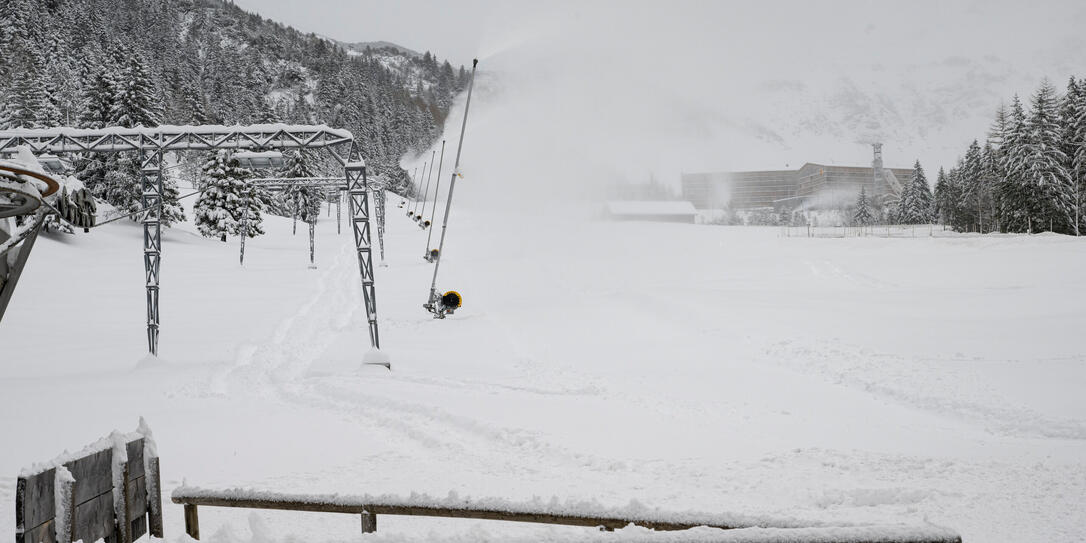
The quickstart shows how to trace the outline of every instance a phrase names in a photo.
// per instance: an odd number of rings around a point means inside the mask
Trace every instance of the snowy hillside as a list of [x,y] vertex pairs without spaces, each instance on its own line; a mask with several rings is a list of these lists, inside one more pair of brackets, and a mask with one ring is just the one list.
[[[324,212],[317,227],[317,270],[307,270],[306,238],[291,236],[289,219],[267,217],[268,234],[248,242],[245,268],[238,267],[236,239],[226,244],[200,237],[188,223],[167,231],[163,257],[161,361],[145,359],[143,282],[138,227],[122,221],[82,236],[44,236],[37,245],[1,330],[0,427],[18,441],[0,451],[0,508],[12,510],[14,475],[24,466],[91,441],[113,427],[129,429],[142,414],[156,431],[166,495],[185,480],[191,485],[289,492],[490,497],[516,501],[586,500],[605,507],[650,507],[823,523],[928,522],[956,529],[968,542],[1080,541],[1086,497],[1086,345],[1083,341],[1086,245],[1063,236],[827,240],[777,237],[777,229],[580,221],[570,217],[542,228],[501,228],[505,205],[455,209],[439,288],[463,292],[466,306],[444,322],[422,311],[431,268],[421,258],[425,235],[404,217],[395,197],[389,199],[388,267],[376,268],[381,334],[394,370],[359,366],[368,347],[353,244]],[[355,517],[213,509],[200,514],[204,541],[230,543],[352,539],[359,528]],[[386,517],[377,538],[417,541],[471,534],[472,540],[569,538],[584,531],[480,522]],[[180,506],[166,504],[166,534],[171,542],[183,532]],[[3,515],[0,530],[12,533],[11,515]]]

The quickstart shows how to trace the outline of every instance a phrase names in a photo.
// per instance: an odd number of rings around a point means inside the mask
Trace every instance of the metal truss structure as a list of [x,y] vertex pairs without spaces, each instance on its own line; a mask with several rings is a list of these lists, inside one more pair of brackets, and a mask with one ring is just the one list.
[[[344,177],[299,177],[297,178],[255,178],[248,181],[253,184],[271,191],[277,191],[284,190],[295,184],[304,184],[320,188],[333,189],[342,192],[348,190],[347,181]],[[387,180],[381,176],[376,176],[367,179],[367,187],[373,194],[381,259],[384,260],[385,207],[385,191],[388,187]],[[340,223],[341,209],[341,198],[336,196],[337,234]]]
[[163,195],[163,163],[165,153],[175,151],[245,150],[260,151],[291,149],[326,149],[344,168],[350,200],[350,208],[367,312],[371,345],[379,349],[374,283],[371,253],[366,167],[351,132],[320,125],[267,125],[225,126],[212,125],[85,129],[60,128],[0,130],[0,156],[15,154],[17,147],[26,146],[35,154],[96,153],[131,152],[139,154],[142,207],[146,210],[142,220],[144,231],[144,256],[147,304],[147,339],[149,352],[157,357],[160,324],[159,315],[159,293],[161,253],[161,206]]

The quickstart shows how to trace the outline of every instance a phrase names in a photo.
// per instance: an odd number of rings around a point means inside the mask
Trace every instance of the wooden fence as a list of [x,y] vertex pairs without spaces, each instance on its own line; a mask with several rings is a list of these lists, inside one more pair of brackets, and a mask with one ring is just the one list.
[[[493,520],[575,526],[595,527],[610,531],[633,525],[660,531],[672,531],[706,527],[728,530],[747,527],[712,521],[693,521],[678,517],[672,520],[662,518],[633,518],[620,515],[581,514],[522,508],[511,510],[489,507],[451,506],[369,498],[362,499],[338,496],[333,499],[227,491],[220,492],[180,488],[173,492],[172,502],[184,505],[186,532],[194,539],[200,539],[197,506],[208,506],[355,514],[361,516],[361,532],[366,533],[377,532],[377,515],[395,515]],[[859,527],[785,528],[777,530],[780,541],[837,541],[842,533],[848,533],[846,540],[852,543],[961,543],[960,537],[955,533],[939,528],[920,529],[898,526],[857,526]],[[776,541],[760,532],[754,539],[764,541]],[[729,537],[727,541],[743,541],[743,537]],[[708,542],[712,539],[699,536],[697,540]]]
[[58,466],[18,477],[16,492],[16,543],[69,543],[80,540],[90,542],[103,539],[108,543],[131,543],[149,531],[155,537],[162,538],[162,514],[158,458],[148,454],[144,437],[125,442],[127,461],[118,462],[116,478],[114,472],[114,448],[107,447],[64,462],[58,475]]

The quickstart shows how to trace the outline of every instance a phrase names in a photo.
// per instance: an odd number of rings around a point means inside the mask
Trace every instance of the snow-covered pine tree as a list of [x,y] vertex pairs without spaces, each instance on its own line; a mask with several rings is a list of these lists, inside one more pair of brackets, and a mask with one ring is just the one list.
[[53,126],[57,122],[59,114],[55,109],[45,87],[45,81],[39,70],[31,63],[26,63],[20,76],[14,79],[0,107],[0,121],[5,129],[16,128],[39,128],[45,126]]
[[1058,117],[1058,103],[1055,89],[1048,80],[1044,79],[1032,98],[1030,115],[1026,124],[1027,134],[1022,153],[1018,158],[1017,168],[1021,173],[1026,191],[1028,219],[1032,230],[1069,231],[1072,221],[1073,195],[1070,176],[1067,170],[1067,158],[1061,147],[1061,129]]
[[923,169],[918,159],[914,164],[914,169],[910,184],[911,188],[911,199],[908,211],[909,215],[909,224],[924,224],[932,222],[934,204],[932,192]]
[[951,223],[950,211],[953,209],[953,203],[949,201],[950,193],[949,181],[944,167],[940,167],[937,176],[937,180],[934,193],[934,216],[941,224],[946,225]]
[[[285,166],[279,171],[279,176],[285,178],[299,178],[320,177],[321,169],[315,158],[305,151],[292,151],[285,154]],[[281,199],[280,210],[284,216],[290,216],[294,218],[293,233],[296,233],[296,222],[308,204],[309,192],[302,183],[290,186],[281,193]]]
[[969,146],[958,169],[961,183],[961,199],[957,215],[959,220],[957,227],[961,230],[982,232],[985,226],[982,215],[979,211],[984,200],[984,193],[987,189],[984,185],[983,166],[980,146],[977,140],[973,140]]
[[1029,215],[1030,198],[1024,179],[1024,169],[1026,143],[1028,136],[1025,111],[1019,98],[1016,94],[1013,99],[999,155],[1001,172],[1003,176],[996,188],[996,199],[1001,223],[1007,232],[1029,232],[1032,226]]
[[251,175],[250,171],[241,167],[239,162],[226,151],[219,151],[203,165],[203,189],[194,206],[194,220],[201,234],[210,238],[218,237],[225,243],[227,235],[237,233],[238,229],[246,179]]
[[184,209],[179,200],[180,196],[176,180],[169,176],[165,176],[163,180],[163,207],[161,217],[161,224],[168,227],[186,220]]
[[238,236],[246,235],[249,239],[265,233],[262,226],[265,203],[269,198],[265,191],[260,187],[246,180],[242,180],[239,190],[240,199],[236,208],[236,225],[231,233]]
[[998,151],[990,141],[986,141],[981,153],[981,166],[982,190],[979,195],[978,211],[984,224],[988,225],[986,230],[990,232],[1002,231],[1000,217],[996,205],[995,192],[999,181],[1003,175]]
[[866,193],[866,188],[861,185],[861,189],[856,204],[856,210],[853,217],[853,222],[861,226],[865,226],[874,222],[874,218],[870,210],[869,202]]
[[142,190],[138,160],[130,156],[121,156],[114,159],[109,159],[104,164],[103,177],[100,182],[94,184],[93,189],[95,196],[113,206],[119,211],[126,213],[132,213],[132,220],[139,220],[134,213],[140,209],[140,198]]
[[161,107],[154,84],[142,59],[139,54],[133,52],[129,55],[121,72],[115,84],[115,92],[113,106],[111,112],[111,120],[112,124],[126,127],[147,126],[147,127],[159,125]]
[[82,113],[80,117],[80,125],[84,128],[100,128],[106,126],[111,122],[116,99],[115,82],[116,75],[103,63],[103,58],[95,56],[90,59],[90,65],[86,67],[90,75],[82,90],[81,97]]
[[1086,229],[1086,81],[1080,81],[1076,89],[1076,93],[1072,99],[1073,107],[1073,118],[1069,132],[1072,161],[1071,173],[1075,199],[1075,223],[1074,234],[1081,235]]

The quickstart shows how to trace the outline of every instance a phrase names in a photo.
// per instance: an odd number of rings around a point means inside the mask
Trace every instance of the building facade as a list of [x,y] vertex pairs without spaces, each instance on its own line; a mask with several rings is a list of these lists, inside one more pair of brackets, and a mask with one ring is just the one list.
[[818,208],[841,208],[854,202],[862,186],[873,199],[892,199],[900,195],[903,184],[911,180],[912,170],[905,168],[882,168],[878,177],[874,167],[855,167],[807,163],[797,170],[691,173],[682,174],[682,196],[699,209],[748,209],[761,208],[794,209],[801,205]]

